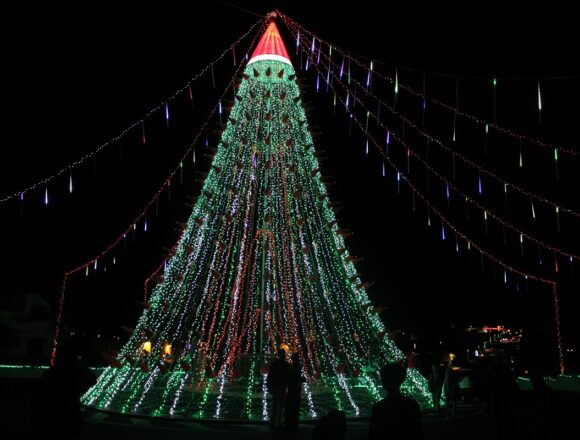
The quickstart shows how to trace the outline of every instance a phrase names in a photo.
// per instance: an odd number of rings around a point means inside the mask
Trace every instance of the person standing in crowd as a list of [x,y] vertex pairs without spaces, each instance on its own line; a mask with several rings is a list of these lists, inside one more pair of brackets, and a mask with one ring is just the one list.
[[63,341],[55,359],[55,364],[45,371],[41,377],[32,409],[32,418],[35,422],[34,431],[40,437],[65,439],[76,439],[82,437],[82,421],[80,397],[92,386],[96,383],[96,376],[83,361],[79,353],[70,341]]
[[457,374],[452,364],[452,358],[448,364],[445,370],[445,374],[444,379],[443,386],[446,402],[447,418],[454,418],[455,416],[457,402],[459,398],[459,388]]
[[435,411],[438,412],[440,411],[440,404],[443,386],[445,366],[439,362],[439,358],[435,358],[432,362],[431,367],[431,371],[429,377],[429,388],[432,395],[433,402]]
[[281,428],[282,415],[284,407],[290,372],[289,370],[290,366],[286,360],[286,351],[280,348],[278,351],[278,357],[270,366],[267,378],[267,388],[272,397],[271,414],[271,429],[277,429]]
[[504,351],[497,351],[494,357],[494,361],[490,371],[491,405],[491,411],[497,425],[498,433],[498,438],[503,439],[515,438],[517,431],[516,416],[519,404],[520,392],[515,376],[512,371],[509,364],[509,358]]
[[299,416],[302,384],[305,381],[302,374],[302,366],[299,353],[295,353],[291,356],[292,363],[289,369],[289,375],[288,388],[285,405],[285,424],[287,429],[296,429],[299,421]]
[[369,440],[374,440],[392,438],[403,438],[407,440],[421,440],[424,438],[419,405],[416,401],[401,394],[400,388],[406,377],[406,369],[402,367],[399,363],[388,363],[380,371],[383,386],[387,392],[387,396],[373,405],[369,431]]

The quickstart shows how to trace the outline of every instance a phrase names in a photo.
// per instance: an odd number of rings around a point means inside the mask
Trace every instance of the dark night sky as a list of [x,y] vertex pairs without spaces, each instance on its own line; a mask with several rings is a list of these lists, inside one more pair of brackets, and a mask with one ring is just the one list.
[[[46,4],[5,15],[1,24],[3,116],[0,120],[0,194],[4,196],[44,177],[112,138],[181,86],[259,18],[220,3],[207,2],[201,11],[195,2],[159,6],[109,7],[99,1],[72,7]],[[322,170],[336,181],[330,196],[344,207],[338,222],[356,234],[348,242],[354,254],[365,258],[359,267],[364,279],[375,283],[370,296],[387,307],[385,318],[396,327],[419,327],[496,323],[532,326],[553,326],[551,292],[531,282],[527,291],[503,286],[501,271],[494,276],[490,265],[482,274],[479,264],[455,254],[452,242],[441,243],[438,226],[427,230],[424,210],[412,214],[408,192],[397,196],[394,181],[381,179],[378,157],[364,158],[362,137],[354,134],[350,139],[345,117],[332,115],[331,98],[315,95],[311,86],[306,95],[316,108],[311,120],[321,130],[319,145],[329,157]],[[442,2],[389,2],[384,13],[355,1],[347,9],[334,2],[248,2],[244,6],[263,14],[275,6],[324,38],[355,53],[417,69],[459,75],[536,77],[579,74],[580,37],[571,13],[563,9],[550,11],[482,2],[467,9]],[[67,194],[68,175],[50,183],[50,207],[42,207],[44,188],[27,193],[22,215],[17,200],[2,204],[0,293],[42,292],[55,301],[63,271],[87,261],[115,238],[132,220],[160,186],[218,96],[208,75],[194,84],[195,108],[182,98],[172,108],[171,128],[165,128],[161,113],[147,123],[148,144],[142,147],[138,130],[75,170],[75,193]],[[138,313],[143,280],[163,258],[163,250],[177,239],[175,224],[188,218],[187,196],[197,195],[200,187],[190,164],[186,164],[182,185],[174,183],[170,200],[163,196],[158,217],[149,214],[150,231],[128,241],[126,252],[119,252],[119,264],[105,274],[74,276],[69,285],[66,316],[74,325],[114,332],[122,325],[132,325]],[[546,86],[544,125],[538,126],[535,110],[535,82],[502,82],[498,91],[498,122],[550,141],[576,145],[580,79],[554,82]],[[545,173],[543,156],[530,153],[528,172],[513,177],[578,209],[574,183],[578,184],[572,165],[563,164],[558,188],[552,173]],[[463,108],[489,119],[491,108],[490,81],[460,80]],[[568,335],[575,332],[578,305],[575,275],[562,260],[561,272],[563,319]],[[442,100],[453,102],[454,78],[430,77],[429,89]],[[562,221],[568,232],[554,240],[580,252],[575,232],[579,223]],[[219,90],[232,73],[231,54],[215,70]],[[487,165],[515,173],[501,152],[487,159]],[[417,82],[414,74],[401,70],[401,81]],[[389,66],[379,66],[385,73],[393,73]],[[203,158],[199,167],[206,170],[209,165]],[[533,231],[543,234],[541,221]],[[215,145],[216,137],[210,130],[210,139]],[[553,237],[553,225],[545,237]]]

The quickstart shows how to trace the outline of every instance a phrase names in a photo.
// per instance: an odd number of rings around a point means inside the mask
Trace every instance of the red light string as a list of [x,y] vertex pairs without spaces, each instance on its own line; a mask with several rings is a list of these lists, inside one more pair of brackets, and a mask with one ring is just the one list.
[[60,333],[60,327],[64,302],[66,285],[68,276],[68,273],[65,273],[63,279],[61,286],[61,294],[59,300],[55,331],[53,338],[52,348],[50,361],[50,365],[54,367],[58,345],[58,341]]
[[[375,118],[379,126],[387,130],[390,136],[400,144],[406,151],[407,163],[407,175],[410,169],[409,157],[413,156],[431,173],[441,180],[445,184],[447,201],[450,203],[450,188],[464,199],[466,203],[470,203],[477,207],[484,213],[486,220],[489,216],[499,224],[519,234],[520,238],[520,242],[525,238],[543,247],[570,259],[580,259],[580,256],[568,251],[562,250],[539,239],[521,230],[490,210],[484,206],[471,196],[465,193],[450,180],[437,171],[437,169],[433,167],[419,154],[406,143],[402,136],[397,135],[395,130],[383,123],[365,104],[359,97],[353,95],[353,99],[359,103],[367,117],[367,121],[365,124],[365,132],[368,132],[368,120],[369,116]],[[336,81],[347,94],[349,88],[337,77]],[[479,188],[478,191],[481,195],[481,178],[479,175],[478,184]],[[324,61],[319,64],[326,68]],[[558,228],[559,230],[559,221],[557,221]],[[438,142],[436,139],[432,139]]]
[[[570,208],[562,206],[543,196],[532,192],[498,175],[494,172],[479,165],[459,152],[456,151],[437,138],[424,131],[413,122],[398,112],[388,103],[364,88],[359,81],[353,78],[352,82],[361,87],[366,94],[376,100],[380,105],[385,107],[389,112],[400,120],[406,125],[408,125],[429,142],[433,142],[444,150],[451,154],[453,159],[457,158],[477,171],[490,177],[503,186],[505,191],[509,188],[527,197],[529,197],[550,206],[555,209],[557,213],[561,212],[565,212],[575,217],[580,218],[580,213]],[[346,88],[347,94],[352,95],[350,89]],[[521,143],[522,137],[518,138],[521,152]],[[338,69],[337,65],[333,63],[334,67]],[[375,116],[378,124],[378,116]]]
[[[531,144],[535,145],[539,147],[554,150],[556,156],[560,153],[565,153],[571,156],[580,156],[580,152],[568,147],[561,146],[532,138],[479,117],[462,111],[457,111],[457,115],[470,120],[484,127],[492,128],[515,139],[520,138]],[[433,98],[428,98],[422,93],[410,87],[400,83],[397,75],[394,79],[375,70],[375,75],[391,83],[396,90],[402,89],[421,100],[423,105],[428,101],[437,105],[451,112],[455,113],[456,107]],[[325,44],[330,45],[331,44],[294,21],[284,14],[280,13],[280,15],[289,29],[299,29],[304,33],[308,34]],[[368,67],[357,59],[351,52],[344,50],[332,43],[333,48],[338,52],[346,56],[366,72]],[[495,90],[496,77],[494,85]]]
[[[164,266],[168,258],[167,256],[150,276],[145,280],[144,285],[144,293],[145,303],[147,302],[148,294],[148,286],[150,282],[159,272]],[[259,123],[256,128],[255,135],[255,139],[257,139],[260,127]],[[172,248],[169,253],[170,254],[176,249],[177,242]],[[236,215],[241,216],[241,211]],[[260,100],[259,104],[261,107],[262,103]],[[260,34],[260,32],[257,33]]]
[[[113,250],[120,242],[124,240],[131,231],[136,229],[136,225],[146,214],[151,205],[156,202],[159,197],[163,192],[165,188],[170,188],[171,180],[180,168],[180,165],[194,149],[194,146],[206,129],[211,119],[218,109],[220,103],[224,98],[230,87],[235,87],[235,79],[238,73],[241,69],[244,63],[239,63],[233,75],[224,90],[218,101],[211,110],[207,118],[200,128],[178,163],[168,176],[155,194],[149,201],[129,226],[106,248],[97,256],[77,267],[64,273],[59,302],[59,310],[57,316],[53,341],[53,346],[51,354],[51,364],[53,364],[58,350],[58,341],[62,318],[62,312],[64,304],[67,280],[69,276],[74,274],[84,269],[88,270],[90,265],[94,265],[96,271],[97,261]],[[257,38],[265,28],[267,21],[263,20],[259,30],[254,37],[246,54],[249,54],[254,45]]]
[[[148,297],[148,285],[152,279],[156,276],[166,263],[167,259],[167,258],[168,257],[164,258],[160,265],[157,267],[145,281],[144,284],[144,302],[147,303]],[[174,245],[172,249],[175,249],[175,245]]]
[[559,353],[560,369],[560,373],[564,375],[565,369],[564,356],[562,340],[560,320],[559,305],[559,297],[557,287],[555,283],[552,287],[552,291],[554,302],[554,309],[556,321],[556,330],[557,344]]
[[27,187],[0,198],[0,203],[19,197],[23,194],[43,185],[47,185],[51,181],[65,173],[82,164],[96,155],[104,149],[122,139],[131,131],[135,128],[141,126],[142,130],[142,144],[146,143],[144,122],[146,120],[159,111],[167,109],[168,103],[174,100],[182,93],[186,91],[190,93],[191,84],[202,76],[218,62],[222,60],[226,54],[247,37],[257,25],[262,22],[256,21],[248,30],[226,49],[214,60],[202,69],[187,82],[184,86],[177,90],[168,98],[158,105],[147,112],[145,116],[129,125],[116,136],[110,139],[102,144],[94,150],[49,176],[32,184]]

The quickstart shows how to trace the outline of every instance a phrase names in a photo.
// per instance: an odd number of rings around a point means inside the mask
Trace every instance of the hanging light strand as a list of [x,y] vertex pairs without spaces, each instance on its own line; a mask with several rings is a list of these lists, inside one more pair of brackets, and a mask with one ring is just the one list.
[[[449,179],[442,175],[437,169],[433,167],[420,155],[412,148],[390,127],[379,121],[378,123],[380,127],[386,130],[387,136],[387,146],[391,138],[400,144],[406,151],[407,159],[412,156],[416,159],[433,175],[439,179],[446,186],[446,199],[450,202],[450,189],[482,211],[486,220],[486,230],[487,228],[487,217],[491,218],[501,225],[524,237],[530,241],[563,256],[575,259],[580,260],[580,256],[568,251],[563,250],[542,241],[521,230],[498,215],[494,213],[475,199],[464,192]],[[358,102],[363,111],[366,111],[367,116],[365,125],[362,128],[367,137],[367,143],[369,138],[368,127],[368,118],[376,118],[372,112],[359,97],[352,98]],[[478,176],[478,194],[483,195],[483,187],[480,173]],[[535,210],[532,197],[530,197],[533,216],[535,221]],[[345,91],[347,87],[343,82],[338,79],[336,81]],[[385,155],[389,154],[388,150],[385,151],[381,150],[381,154]],[[504,182],[504,190],[506,193],[508,184]],[[561,210],[556,207],[557,215]],[[368,154],[368,143],[367,145],[367,156]],[[558,219],[558,230],[559,228],[559,217]],[[320,64],[324,67],[324,63]]]
[[[429,200],[398,167],[389,156],[384,153],[382,148],[371,133],[366,132],[363,124],[356,115],[350,112],[350,117],[363,134],[365,134],[385,160],[393,169],[399,179],[409,187],[415,195],[424,201],[428,207],[428,210],[439,217],[443,225],[444,225],[464,241],[470,243],[469,247],[476,250],[483,256],[500,266],[504,269],[518,275],[552,286],[556,284],[554,280],[520,270],[482,248],[479,244],[462,232],[450,222],[445,215],[434,206]],[[337,93],[338,99],[344,103],[342,97]],[[331,89],[336,92],[332,84]]]
[[[461,111],[457,111],[457,116],[472,120],[473,122],[483,126],[488,124],[490,128],[514,138],[522,137],[527,142],[531,145],[535,145],[542,148],[557,149],[560,153],[564,153],[573,156],[580,156],[580,151],[577,151],[570,147],[566,147],[545,142],[525,135],[465,112]],[[420,99],[430,102],[451,112],[455,112],[456,107],[433,98],[428,98],[420,92],[402,83],[398,80],[398,76],[394,78],[388,76],[375,69],[374,74],[378,77],[382,78],[397,87],[397,91],[404,90],[410,94]],[[290,30],[295,30],[300,29],[303,33],[314,37],[322,44],[332,44],[314,34],[284,14],[280,15]],[[363,62],[359,61],[355,55],[347,51],[332,43],[333,48],[338,52],[346,56],[362,69],[366,71],[367,67]],[[497,83],[497,78],[495,78],[494,90]]]
[[[102,144],[94,150],[75,161],[65,166],[58,171],[45,178],[34,183],[25,188],[16,191],[0,198],[0,203],[16,198],[23,192],[27,192],[46,184],[70,170],[79,166],[99,153],[107,147],[116,143],[124,137],[135,128],[140,126],[144,127],[144,121],[160,111],[167,109],[166,105],[175,99],[182,93],[187,91],[189,94],[189,88],[191,84],[202,76],[210,69],[227,55],[230,50],[249,36],[257,25],[263,23],[263,21],[258,21],[251,25],[249,29],[225,50],[214,60],[203,68],[195,75],[182,87],[174,92],[171,96],[155,107],[151,109],[140,119],[129,125],[116,136],[110,139]],[[143,130],[143,143],[145,143],[145,136]]]
[[554,310],[556,322],[556,334],[559,358],[560,373],[564,374],[565,370],[564,355],[563,345],[561,331],[560,317],[559,296],[557,286],[556,284],[552,284],[552,291],[554,303]]
[[[398,112],[391,106],[371,92],[362,87],[363,92],[375,99],[393,115],[402,121],[405,125],[408,125],[429,142],[432,142],[447,152],[471,167],[479,173],[487,175],[502,185],[507,184],[515,191],[527,197],[531,197],[537,201],[541,202],[568,214],[580,219],[580,213],[572,209],[560,205],[544,196],[532,192],[512,182],[490,170],[479,165],[459,152],[456,151],[439,139],[427,133],[410,120]],[[555,162],[557,163],[558,151],[556,148],[554,151]],[[360,82],[353,78],[351,81],[360,87]],[[518,139],[518,146],[525,137],[523,136]],[[348,88],[346,88],[347,94],[347,98],[351,96]],[[486,138],[488,133],[488,126],[486,126]],[[353,101],[358,100],[357,98],[353,97]]]
[[[72,274],[84,268],[107,254],[130,232],[135,229],[136,225],[145,217],[148,210],[151,206],[163,193],[165,189],[171,188],[171,182],[174,176],[179,172],[181,165],[193,151],[194,147],[205,131],[212,117],[221,106],[222,101],[230,89],[234,87],[236,75],[241,68],[240,64],[229,81],[218,101],[213,107],[205,121],[200,128],[176,165],[166,178],[155,194],[148,202],[140,213],[134,219],[124,231],[104,250],[98,256],[70,271],[69,274]],[[264,23],[262,28],[258,31],[250,48],[254,45],[255,40],[264,26]]]

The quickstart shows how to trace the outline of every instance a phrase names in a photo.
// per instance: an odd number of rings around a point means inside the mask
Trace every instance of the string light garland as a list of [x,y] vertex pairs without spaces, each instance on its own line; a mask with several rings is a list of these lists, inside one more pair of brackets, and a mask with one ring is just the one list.
[[56,356],[57,352],[60,333],[61,322],[65,296],[66,285],[68,277],[68,273],[64,273],[63,280],[61,286],[61,292],[60,292],[58,308],[56,320],[55,332],[53,337],[51,354],[50,363],[51,367],[55,365]]
[[556,327],[557,345],[558,349],[559,357],[560,374],[564,375],[565,371],[564,354],[561,330],[559,307],[559,296],[556,283],[552,287],[552,291],[554,303],[554,307],[556,322]]
[[[504,283],[507,284],[507,271],[520,276],[527,280],[530,279],[546,285],[551,286],[554,299],[554,309],[556,325],[556,339],[559,355],[560,372],[564,373],[565,369],[559,312],[559,299],[556,281],[518,269],[484,249],[476,242],[452,224],[446,216],[431,203],[427,196],[425,196],[399,168],[383,150],[383,149],[376,140],[353,113],[349,111],[349,120],[354,122],[366,138],[370,140],[384,160],[389,164],[396,174],[398,184],[401,180],[405,182],[412,192],[414,201],[416,196],[423,200],[426,205],[428,214],[428,224],[430,227],[431,221],[430,212],[439,217],[441,224],[441,239],[446,240],[445,226],[455,234],[455,245],[458,250],[458,236],[467,243],[468,250],[474,249],[479,252],[481,258],[485,257],[492,262],[498,265],[504,269]],[[341,102],[346,104],[331,84],[331,89]],[[483,212],[487,215],[486,211]]]
[[[469,120],[488,129],[492,128],[496,131],[516,139],[520,138],[528,143],[528,144],[566,154],[573,157],[580,156],[580,152],[573,148],[542,141],[528,136],[471,114],[463,111],[456,111],[455,107],[439,100],[426,96],[410,87],[400,83],[396,69],[394,79],[381,73],[375,69],[375,75],[391,83],[398,93],[399,89],[403,90],[416,97],[421,100],[422,106],[427,101],[436,105],[452,113],[456,112],[458,116]],[[307,29],[284,14],[280,13],[280,15],[289,29],[300,29],[304,34],[312,36],[316,38],[323,44],[330,45],[326,40],[322,39]],[[332,43],[336,51],[343,54],[351,60],[358,66],[366,72],[368,67],[349,52]],[[494,95],[494,115],[495,113],[495,90],[497,86],[497,77],[492,80]]]
[[[466,203],[470,203],[479,209],[484,213],[486,232],[488,216],[493,219],[499,224],[513,231],[520,236],[520,242],[524,238],[530,241],[567,258],[580,260],[580,256],[568,251],[563,250],[547,243],[521,230],[487,208],[475,199],[464,192],[450,180],[444,176],[435,168],[429,165],[428,161],[425,159],[406,143],[402,137],[398,135],[392,128],[384,124],[372,111],[368,109],[360,98],[354,97],[354,98],[366,113],[366,120],[364,128],[365,133],[368,133],[368,123],[369,117],[375,118],[379,126],[385,129],[389,137],[387,144],[389,143],[391,136],[395,140],[403,147],[406,152],[407,164],[407,176],[410,170],[409,158],[412,156],[421,163],[430,174],[435,176],[445,185],[445,195],[449,205],[451,198],[450,189],[457,193]],[[478,174],[478,179],[477,192],[480,197],[483,193],[483,187],[481,174]],[[337,83],[341,86],[345,93],[348,93],[348,88],[343,82],[337,79]],[[530,196],[533,217],[535,220],[535,211],[533,203],[533,197]],[[557,227],[559,231],[559,207],[556,206],[557,222]],[[365,155],[368,156],[368,138],[367,138],[365,151]],[[507,188],[508,183],[504,183],[504,189]],[[400,181],[398,173],[396,182]],[[323,67],[325,67],[324,61],[322,63]]]
[[133,131],[137,127],[141,126],[142,134],[141,138],[144,145],[146,143],[145,130],[145,121],[162,109],[165,111],[166,124],[169,125],[169,103],[186,91],[192,99],[191,84],[199,79],[211,68],[213,73],[213,66],[223,59],[227,54],[231,50],[245,39],[254,29],[258,25],[263,21],[257,21],[251,25],[249,29],[236,40],[215,59],[203,68],[187,82],[184,86],[177,90],[166,100],[155,107],[151,108],[142,118],[134,122],[128,126],[117,135],[102,144],[94,150],[62,168],[56,172],[26,187],[0,198],[0,203],[13,199],[18,198],[22,199],[24,193],[28,192],[48,183],[67,172],[72,173],[73,169],[93,158],[99,153],[107,147],[114,144],[124,138],[128,133]]
[[[412,121],[396,111],[393,107],[377,96],[363,88],[366,94],[376,100],[380,105],[384,107],[393,115],[403,122],[407,126],[411,127],[421,136],[425,138],[429,143],[432,142],[450,154],[453,160],[458,159],[478,172],[491,178],[499,184],[524,196],[545,204],[555,210],[565,212],[570,215],[580,219],[580,212],[568,207],[563,206],[549,199],[545,196],[532,192],[517,184],[476,163],[461,153],[452,148],[436,137],[431,135],[420,128]],[[518,142],[520,146],[520,153],[519,166],[523,167],[523,160],[521,148],[522,140],[526,137],[520,135]],[[347,87],[346,91],[347,95],[345,108],[352,107],[349,103],[350,97],[350,91]],[[558,158],[558,149],[554,149],[554,159],[557,164]],[[486,124],[485,128],[486,140],[490,125]],[[355,79],[352,80],[357,86],[362,84]],[[378,124],[380,120],[375,116]]]

